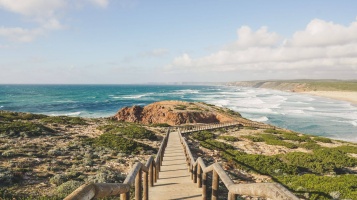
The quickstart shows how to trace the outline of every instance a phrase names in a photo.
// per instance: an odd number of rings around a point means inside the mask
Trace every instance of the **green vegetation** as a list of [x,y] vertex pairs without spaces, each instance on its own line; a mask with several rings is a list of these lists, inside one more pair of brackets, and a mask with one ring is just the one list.
[[328,138],[320,137],[314,137],[313,140],[316,141],[326,143],[332,143],[332,140]]
[[[248,154],[237,150],[225,143],[214,140],[214,135],[208,132],[192,135],[194,139],[200,140],[200,145],[208,149],[220,151],[221,156],[237,168],[271,176],[273,180],[279,182],[299,196],[308,199],[357,199],[357,186],[356,188],[357,177],[349,168],[357,167],[357,159],[349,155],[350,153],[357,154],[357,146],[350,145],[346,145],[333,148],[326,148],[321,146],[310,136],[300,135],[297,133],[279,130],[268,129],[261,135],[249,135],[241,137],[256,142],[265,142],[269,144],[284,146],[291,148],[295,148],[300,147],[312,150],[312,153],[294,152],[283,154],[270,156],[264,155]],[[283,140],[291,140],[299,143],[297,145]],[[330,139],[324,140],[324,137],[321,141],[329,141]],[[217,137],[223,139],[224,136]]]
[[241,152],[237,150],[227,150],[222,152],[222,157],[231,162],[232,162],[236,163],[236,167],[238,168],[242,168],[247,170],[256,172],[261,174],[270,175],[292,174],[296,174],[299,172],[298,171],[297,167],[289,164],[285,163],[277,157],[271,156],[262,155],[248,154]]
[[278,181],[283,183],[290,188],[294,190],[298,194],[302,194],[307,193],[307,198],[312,200],[329,199],[357,199],[357,188],[356,190],[357,176],[355,175],[350,175],[328,176],[323,176],[312,174],[305,174],[298,176],[291,175],[281,176],[277,177]]
[[183,105],[176,105],[174,108],[174,109],[179,110],[186,110],[187,108],[187,106]]
[[192,110],[201,111],[202,109],[198,107],[194,106],[196,107],[190,107],[187,109]]
[[307,84],[307,86],[310,90],[329,91],[333,90],[332,91],[336,90],[341,91],[357,91],[357,82],[347,81],[316,81],[312,82],[308,82]]
[[29,113],[19,113],[15,112],[3,111],[0,110],[0,123],[1,121],[6,122],[10,122],[20,120],[28,120],[41,119],[47,117],[46,115],[35,114]]
[[55,131],[51,129],[40,124],[35,123],[31,122],[13,121],[15,122],[10,122],[6,123],[0,122],[0,135],[7,137],[33,137],[50,134],[54,133]]
[[317,174],[325,174],[331,172],[338,173],[336,174],[344,173],[344,168],[357,166],[357,159],[349,156],[345,153],[337,149],[333,148],[322,148],[314,150],[313,154],[308,153],[296,152],[292,152],[281,156],[282,159],[288,163],[300,167],[302,171],[309,172]]
[[286,147],[292,149],[298,148],[298,146],[294,144],[289,142],[283,141],[281,137],[275,135],[267,134],[262,134],[261,137],[265,142],[266,144],[273,145],[285,146]]
[[226,141],[233,142],[239,141],[240,140],[236,137],[232,136],[219,136],[218,139],[222,139]]
[[245,138],[253,142],[264,142],[264,139],[258,136],[248,135],[244,135],[246,136],[242,136],[242,138]]
[[58,116],[57,116],[53,116],[55,117],[48,117],[41,119],[42,122],[47,123],[57,124],[70,125],[87,125],[87,124],[83,118],[77,117]]
[[156,124],[152,124],[149,126],[154,127],[171,127],[169,124],[165,123],[154,123]]
[[208,140],[200,141],[200,146],[210,149],[215,150],[227,150],[231,149],[231,150],[235,148],[232,145],[217,141],[218,140],[210,139],[206,139]]
[[313,141],[309,142],[308,142],[298,145],[301,147],[309,150],[313,150],[321,148],[321,146],[317,144]]
[[110,125],[100,126],[99,129],[107,133],[117,134],[118,135],[122,135],[128,138],[137,139],[142,139],[157,140],[157,137],[153,132],[142,127],[137,125],[133,125],[124,126],[120,124],[114,124]]
[[192,136],[195,140],[196,139],[200,141],[202,141],[210,139],[214,139],[215,137],[215,135],[213,133],[206,130],[202,131],[192,133],[191,137]]
[[227,113],[233,116],[242,117],[240,113],[229,109],[226,109],[226,113]]
[[85,140],[86,143],[92,145],[99,147],[103,147],[125,153],[131,153],[135,154],[141,152],[139,151],[147,150],[151,150],[156,151],[156,150],[147,145],[140,143],[130,139],[125,138],[119,135],[110,133],[105,133],[94,139],[89,139],[89,138]]

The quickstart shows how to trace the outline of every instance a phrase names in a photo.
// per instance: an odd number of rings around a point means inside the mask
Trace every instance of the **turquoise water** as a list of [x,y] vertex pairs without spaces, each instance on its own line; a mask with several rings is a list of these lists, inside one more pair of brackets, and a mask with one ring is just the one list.
[[226,107],[239,112],[245,117],[250,119],[267,123],[305,133],[352,141],[357,141],[357,107],[354,106],[347,102],[339,101],[307,95],[277,91],[273,90],[217,86],[185,86],[177,85],[173,86],[161,85],[0,85],[0,110],[6,110],[39,113],[50,115],[60,115],[90,117],[106,117],[114,115],[119,109],[125,106],[140,105],[146,105],[155,101],[170,100],[199,101]]

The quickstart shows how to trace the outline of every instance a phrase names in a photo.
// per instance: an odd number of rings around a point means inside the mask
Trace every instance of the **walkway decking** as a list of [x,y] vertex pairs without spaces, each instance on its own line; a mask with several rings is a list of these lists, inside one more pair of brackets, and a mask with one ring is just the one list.
[[184,199],[195,200],[202,199],[202,189],[197,187],[197,184],[194,184],[191,179],[186,162],[186,160],[182,146],[177,132],[171,132],[169,138],[167,146],[163,160],[163,164],[161,168],[160,176],[155,186],[150,188],[149,199],[154,200]]

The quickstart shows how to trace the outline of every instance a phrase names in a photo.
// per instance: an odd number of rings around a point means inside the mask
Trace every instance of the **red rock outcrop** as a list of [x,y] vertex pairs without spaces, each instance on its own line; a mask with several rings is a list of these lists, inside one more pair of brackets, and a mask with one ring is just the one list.
[[227,122],[232,121],[232,118],[223,114],[215,112],[199,103],[192,103],[177,101],[163,101],[150,104],[144,107],[137,106],[129,107],[125,107],[118,111],[116,115],[113,118],[119,121],[134,122],[139,122],[145,124],[166,123],[170,125],[175,125],[197,123],[208,123]]

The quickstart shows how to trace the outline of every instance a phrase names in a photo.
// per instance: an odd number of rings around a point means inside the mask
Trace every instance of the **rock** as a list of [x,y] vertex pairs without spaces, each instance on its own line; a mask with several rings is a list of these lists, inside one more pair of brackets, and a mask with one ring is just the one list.
[[175,125],[197,123],[218,123],[229,122],[233,121],[232,117],[215,111],[216,110],[198,103],[191,103],[179,101],[163,101],[150,104],[144,107],[137,106],[129,107],[125,107],[118,111],[116,115],[113,118],[119,121],[132,122],[139,122],[145,124],[155,124],[166,123],[170,125]]

